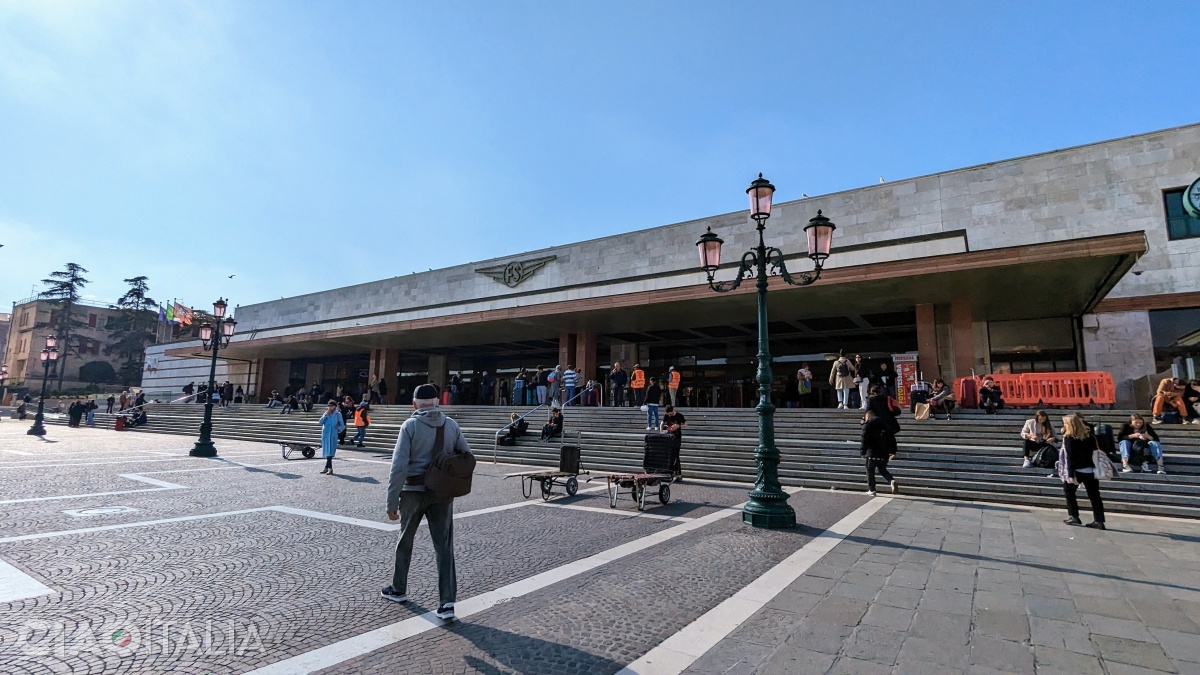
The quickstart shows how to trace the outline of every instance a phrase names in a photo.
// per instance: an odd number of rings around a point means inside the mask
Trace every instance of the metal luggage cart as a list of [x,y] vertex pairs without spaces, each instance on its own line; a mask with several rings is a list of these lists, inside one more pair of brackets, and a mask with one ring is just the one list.
[[306,459],[312,459],[315,455],[315,448],[309,444],[281,441],[276,441],[280,446],[283,459],[291,461],[291,453],[298,452]]
[[564,488],[567,496],[574,496],[578,490],[578,477],[590,473],[582,468],[580,458],[580,432],[564,432],[564,438],[560,450],[560,460],[558,470],[537,470],[507,474],[505,478],[517,477],[521,479],[523,496],[528,499],[534,494],[534,484],[540,484],[541,497],[548,502],[553,495],[553,487],[559,486]]
[[644,472],[636,474],[611,474],[607,476],[607,485],[611,508],[616,508],[622,489],[628,490],[639,511],[645,510],[647,494],[657,487],[659,502],[664,505],[669,504],[671,497],[671,485],[677,478],[673,471],[675,460],[679,451],[675,444],[675,436],[669,433],[652,433],[646,435],[643,466]]

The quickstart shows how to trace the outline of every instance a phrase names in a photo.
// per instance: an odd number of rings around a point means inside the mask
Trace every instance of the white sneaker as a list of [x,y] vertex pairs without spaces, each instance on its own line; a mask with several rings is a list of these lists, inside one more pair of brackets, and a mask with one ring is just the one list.
[[866,493],[871,496],[876,496],[876,494],[877,494],[875,490],[867,490]]
[[1148,473],[1152,471],[1148,462],[1143,462],[1141,468],[1142,472]]
[[1166,475],[1167,471],[1166,473],[1165,468],[1159,467],[1157,471],[1158,476],[1159,475]]
[[1021,468],[1031,468],[1032,466],[1031,460],[1029,458],[1025,458],[1024,460]]
[[454,603],[447,603],[440,606],[438,610],[435,612],[435,616],[439,619],[446,621],[453,621],[456,617],[454,607]]
[[837,409],[845,409],[846,406],[843,404],[839,403],[837,407]]

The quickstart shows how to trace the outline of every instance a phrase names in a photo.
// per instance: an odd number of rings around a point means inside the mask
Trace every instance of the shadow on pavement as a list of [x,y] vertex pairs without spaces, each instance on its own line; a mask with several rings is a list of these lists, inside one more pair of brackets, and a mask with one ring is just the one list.
[[446,628],[469,640],[486,655],[486,659],[469,654],[463,656],[465,666],[472,671],[489,675],[506,675],[510,673],[561,672],[604,673],[614,673],[622,669],[625,665],[602,656],[570,646],[502,630],[483,625],[456,622]]

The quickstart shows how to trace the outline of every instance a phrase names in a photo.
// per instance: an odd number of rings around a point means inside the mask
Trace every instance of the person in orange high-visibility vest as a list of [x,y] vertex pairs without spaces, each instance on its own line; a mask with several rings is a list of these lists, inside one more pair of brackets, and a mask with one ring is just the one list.
[[674,366],[669,367],[668,380],[668,386],[672,406],[677,406],[677,397],[682,375],[676,370]]
[[630,386],[634,393],[635,397],[635,406],[640,407],[645,403],[646,381],[645,373],[638,364],[635,364],[631,377]]

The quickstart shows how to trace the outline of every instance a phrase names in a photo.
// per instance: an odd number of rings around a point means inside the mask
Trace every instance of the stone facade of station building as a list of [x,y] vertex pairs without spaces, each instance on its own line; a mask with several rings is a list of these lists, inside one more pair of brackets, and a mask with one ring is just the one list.
[[[777,204],[767,227],[768,243],[788,253],[792,272],[807,268],[803,227],[818,209],[837,223],[833,251],[821,281],[808,288],[771,287],[771,319],[803,321],[893,309],[915,312],[914,338],[906,351],[918,352],[926,379],[992,371],[997,335],[1015,333],[1006,349],[1020,351],[1020,331],[1049,320],[1066,322],[1076,367],[1112,372],[1124,403],[1133,403],[1151,377],[1167,369],[1151,327],[1155,312],[1193,312],[1171,318],[1174,326],[1200,315],[1200,237],[1168,237],[1166,197],[1200,177],[1200,125],[1193,125]],[[753,322],[753,292],[715,297],[698,270],[695,240],[709,227],[724,238],[727,267],[756,242],[746,210],[698,220],[238,308],[239,333],[230,354],[259,363],[258,387],[278,384],[271,361],[344,351],[369,352],[372,374],[388,374],[400,355],[434,345],[451,345],[466,353],[489,338],[512,340],[522,335],[559,342],[558,355],[591,369],[615,356],[646,358],[645,344],[605,337],[654,329],[655,308],[683,303],[694,308],[691,327],[675,316],[669,329],[705,326],[726,311]],[[521,285],[511,288],[478,270],[554,256]],[[192,345],[176,344],[147,360],[156,364],[197,351]],[[435,381],[445,376],[446,358],[432,355],[428,372]],[[598,335],[610,350],[595,354]]]

